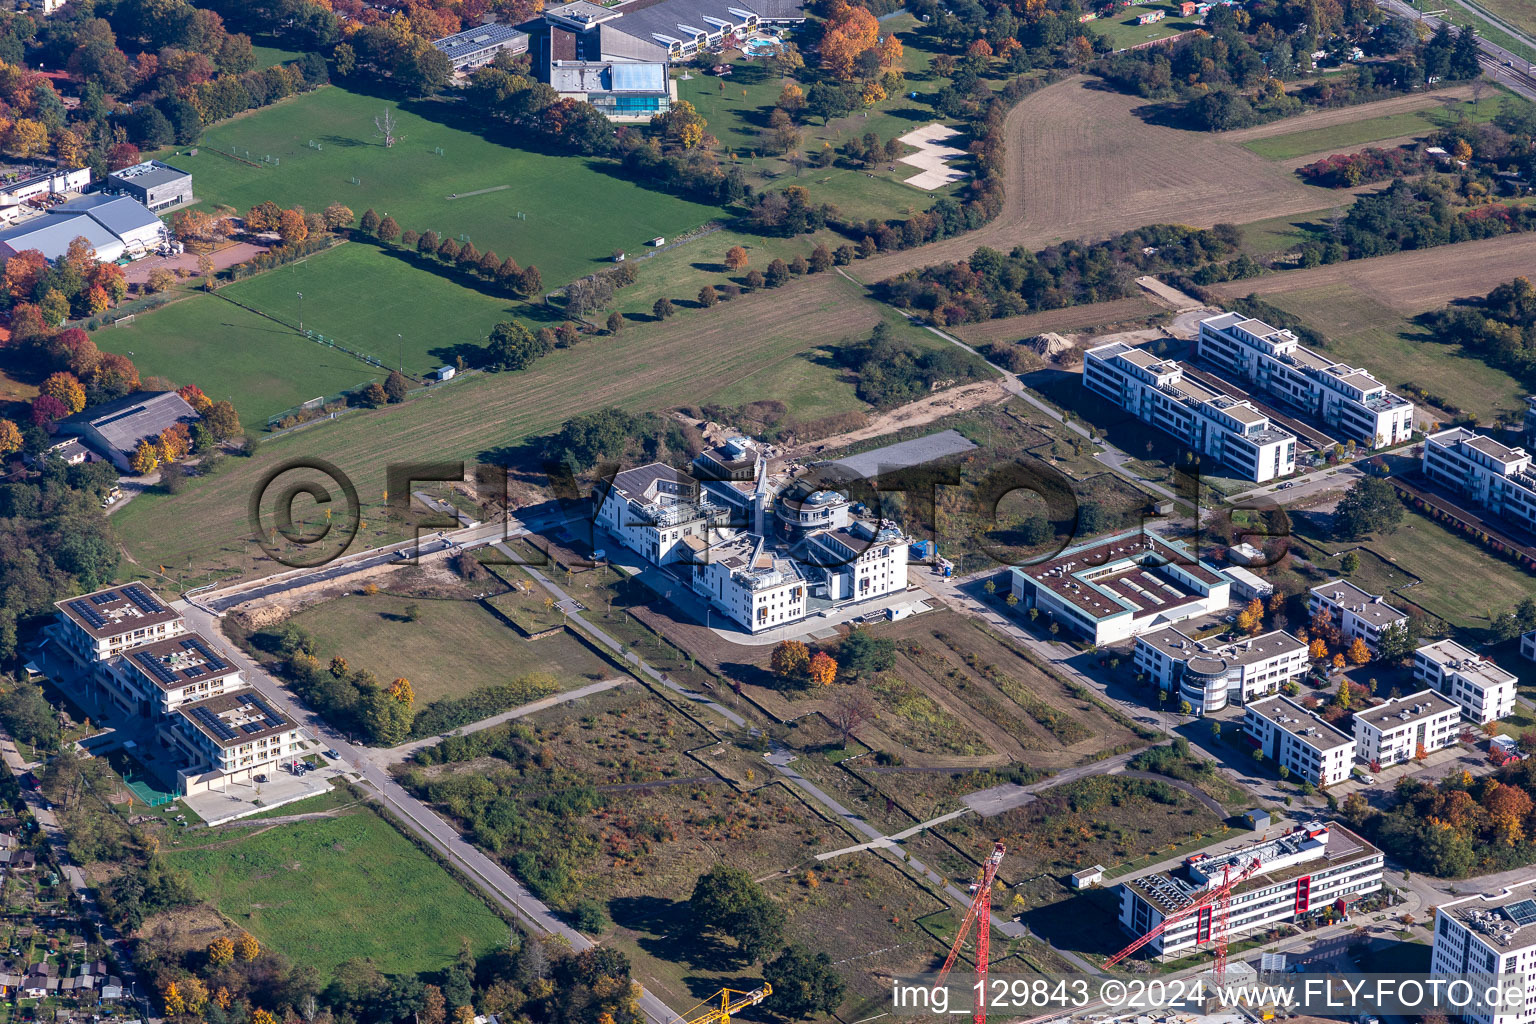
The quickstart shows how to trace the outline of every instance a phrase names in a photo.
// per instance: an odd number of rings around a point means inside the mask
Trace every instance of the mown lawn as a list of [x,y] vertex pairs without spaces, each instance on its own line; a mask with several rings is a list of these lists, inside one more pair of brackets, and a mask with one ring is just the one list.
[[[1177,4],[1158,4],[1146,3],[1122,9],[1111,18],[1101,18],[1088,23],[1088,28],[1105,37],[1111,47],[1118,50],[1153,40],[1161,39],[1201,26],[1200,16],[1182,17]],[[1162,10],[1166,13],[1163,20],[1147,25],[1136,24],[1139,17],[1155,10]]]
[[175,867],[187,873],[197,894],[266,946],[319,971],[322,978],[346,959],[367,957],[386,975],[443,970],[466,941],[477,954],[505,944],[508,926],[483,903],[373,811],[360,806],[338,816],[264,828],[208,830],[184,834],[179,844],[162,851]]
[[[317,210],[339,200],[360,215],[367,208],[392,215],[404,228],[468,238],[477,246],[540,268],[546,286],[558,285],[598,268],[616,247],[635,251],[651,236],[674,236],[717,216],[718,208],[677,198],[614,175],[609,164],[575,157],[547,155],[500,144],[478,135],[479,123],[462,130],[443,119],[474,114],[452,102],[399,104],[329,86],[225,122],[206,131],[196,157],[177,155],[172,162],[195,175],[197,196],[206,204],[226,203],[242,211],[265,200]],[[387,108],[396,113],[399,141],[388,149],[376,135],[373,119]]]
[[[471,363],[497,322],[514,319],[528,320],[532,307],[487,288],[469,287],[457,276],[446,276],[417,266],[415,254],[364,243],[349,243],[224,288],[223,295],[297,326],[302,309],[303,327],[333,339],[338,344],[374,357],[391,369],[403,362],[404,371],[417,377],[462,355]],[[322,346],[306,341],[317,352],[326,352]],[[366,364],[354,360],[361,371],[369,370]]]
[[[463,696],[481,688],[510,681],[531,673],[549,673],[569,687],[611,674],[605,664],[578,641],[562,634],[530,642],[474,601],[417,599],[378,594],[352,595],[325,602],[304,611],[290,620],[316,637],[322,661],[340,654],[352,668],[367,669],[384,682],[402,676],[411,681],[418,705],[441,698]],[[416,620],[409,618],[414,607]]]
[[267,418],[307,400],[384,379],[384,372],[340,351],[322,347],[279,324],[210,294],[194,294],[153,312],[137,316],[131,324],[95,331],[93,338],[102,350],[130,356],[143,374],[164,376],[178,385],[195,384],[213,399],[229,399],[248,427],[260,427]]
[[1341,152],[1384,140],[1411,135],[1425,135],[1434,130],[1454,124],[1463,117],[1475,122],[1487,122],[1498,116],[1509,103],[1524,104],[1524,100],[1509,94],[1495,94],[1475,104],[1469,101],[1459,101],[1446,107],[1429,107],[1419,110],[1359,119],[1326,127],[1255,139],[1243,145],[1251,151],[1269,160],[1284,160],[1327,151]]

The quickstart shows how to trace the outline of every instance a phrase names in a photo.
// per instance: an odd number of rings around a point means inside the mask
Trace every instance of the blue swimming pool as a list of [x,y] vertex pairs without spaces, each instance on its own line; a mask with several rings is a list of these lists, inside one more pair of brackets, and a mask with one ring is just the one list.
[[744,51],[754,56],[771,55],[779,49],[780,45],[777,41],[765,39],[751,39],[744,46]]

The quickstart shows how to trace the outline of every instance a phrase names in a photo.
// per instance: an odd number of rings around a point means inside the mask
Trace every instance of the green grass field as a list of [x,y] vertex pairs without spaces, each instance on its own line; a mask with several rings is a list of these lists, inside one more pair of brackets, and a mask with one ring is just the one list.
[[304,56],[302,52],[281,47],[265,45],[256,45],[252,47],[256,60],[257,67],[264,68],[300,59]]
[[[321,603],[298,614],[291,621],[315,635],[323,659],[343,655],[350,666],[369,670],[383,681],[403,676],[411,681],[419,705],[444,697],[456,697],[535,672],[550,673],[570,688],[611,674],[606,664],[578,641],[563,634],[529,642],[474,601],[413,599],[380,594],[370,596],[352,595]],[[408,621],[407,607],[418,609],[417,621]]]
[[383,372],[339,351],[327,349],[267,319],[217,297],[199,293],[137,318],[129,325],[99,330],[92,335],[101,350],[130,356],[145,375],[162,375],[179,385],[195,384],[213,399],[230,399],[247,425],[258,427],[270,416],[317,396],[334,394],[384,377]]
[[[413,267],[414,254],[358,243],[341,246],[226,287],[220,294],[297,325],[302,297],[303,326],[335,340],[338,344],[374,356],[391,369],[402,359],[405,372],[419,375],[451,361],[462,352],[470,361],[498,321],[525,318],[534,307],[460,284],[458,280]],[[355,360],[360,370],[368,371],[367,365]],[[323,353],[323,347],[307,342]]]
[[1528,0],[1477,0],[1476,6],[1526,35],[1536,37],[1536,6]]
[[[546,286],[555,286],[597,269],[615,249],[637,250],[651,236],[674,236],[717,216],[717,208],[676,198],[607,173],[606,165],[576,157],[550,156],[505,146],[422,115],[469,113],[450,103],[407,105],[409,109],[332,86],[227,121],[205,132],[198,156],[175,155],[172,161],[195,176],[198,196],[207,204],[226,203],[242,211],[265,200],[317,210],[339,200],[360,215],[367,208],[392,215],[404,228],[468,237],[477,246],[540,268]],[[396,111],[400,141],[389,149],[375,135],[373,119],[387,108]],[[247,152],[261,167],[242,162]],[[217,151],[239,153],[239,161]]]
[[1243,252],[1256,258],[1294,250],[1306,241],[1314,240],[1319,230],[1325,228],[1335,209],[1342,215],[1352,200],[1352,195],[1340,194],[1340,203],[1334,206],[1303,214],[1270,218],[1241,225]]
[[1450,401],[1486,422],[1491,422],[1500,410],[1523,409],[1523,397],[1528,391],[1515,378],[1477,358],[1461,355],[1459,348],[1432,342],[1427,334],[1397,312],[1343,283],[1264,296],[1265,300],[1301,318],[1308,325],[1322,331],[1329,340],[1327,352],[1331,357],[1373,368],[1389,387],[1411,382]]
[[[263,474],[286,460],[318,454],[352,476],[363,503],[364,528],[353,543],[367,547],[393,536],[384,516],[378,514],[390,461],[496,458],[502,449],[551,431],[573,414],[615,404],[633,411],[670,408],[682,402],[705,404],[724,396],[737,400],[774,397],[793,409],[815,410],[857,407],[852,385],[814,353],[845,338],[864,337],[883,314],[853,283],[830,273],[788,286],[799,290],[800,300],[789,304],[771,293],[744,296],[706,311],[684,310],[671,320],[633,325],[618,337],[594,337],[571,349],[555,351],[524,372],[477,375],[395,407],[352,413],[337,421],[267,441],[253,458],[228,461],[218,475],[196,479],[181,495],[142,494],[113,515],[111,524],[130,556],[123,569],[169,587],[199,585],[233,570],[268,574],[278,567],[255,557],[245,512],[251,492]],[[799,389],[764,395],[753,382],[757,374]],[[167,529],[171,520],[198,524],[196,529]],[[901,336],[921,335],[917,328],[903,327]]]
[[202,830],[183,834],[180,845],[163,850],[173,866],[187,873],[199,897],[210,902],[239,927],[249,930],[260,942],[299,963],[315,967],[324,979],[338,963],[365,956],[384,974],[417,973],[440,970],[452,962],[464,940],[477,954],[505,944],[509,927],[457,881],[374,812],[360,806],[332,818],[247,830]]
[[[1390,534],[1372,534],[1357,542],[1343,542],[1302,535],[1311,543],[1303,553],[1310,559],[1320,551],[1336,555],[1358,546],[1367,553],[1351,580],[1371,593],[1400,596],[1450,624],[1465,639],[1480,642],[1489,626],[1488,613],[1503,614],[1531,592],[1530,576],[1421,515],[1408,510],[1399,529]],[[1317,560],[1326,569],[1338,571],[1338,559],[1323,557]]]
[[[1096,19],[1088,24],[1088,28],[1104,37],[1113,49],[1118,50],[1153,40],[1161,39],[1201,26],[1200,16],[1183,17],[1178,14],[1178,4],[1145,3],[1121,10],[1112,17]],[[1149,25],[1138,25],[1137,18],[1154,10],[1165,10],[1165,19]]]
[[[1476,28],[1479,35],[1536,64],[1536,49],[1518,40],[1483,16],[1471,12],[1455,3],[1442,3],[1437,0],[1405,0],[1416,9],[1425,12],[1435,12],[1437,17],[1459,27],[1470,25]],[[1479,0],[1475,5],[1528,33],[1536,32],[1536,14],[1527,0]]]
[[1506,93],[1486,97],[1478,104],[1461,100],[1445,107],[1434,107],[1347,122],[1327,127],[1261,138],[1245,143],[1245,148],[1268,160],[1288,160],[1315,153],[1348,151],[1376,142],[1406,136],[1420,136],[1453,124],[1462,117],[1475,122],[1487,122],[1498,116],[1508,103],[1524,103],[1522,99]]

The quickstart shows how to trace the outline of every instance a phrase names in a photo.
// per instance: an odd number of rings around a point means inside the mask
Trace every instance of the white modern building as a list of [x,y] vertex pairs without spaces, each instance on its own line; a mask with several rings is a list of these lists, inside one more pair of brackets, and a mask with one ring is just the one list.
[[1246,735],[1277,767],[1283,765],[1294,775],[1320,788],[1341,782],[1349,776],[1356,752],[1356,741],[1285,696],[1274,696],[1247,704],[1243,726]]
[[1308,606],[1308,613],[1315,616],[1320,610],[1327,610],[1340,635],[1349,640],[1360,638],[1374,652],[1378,647],[1383,631],[1399,624],[1407,625],[1408,614],[1388,604],[1379,596],[1372,594],[1340,578],[1311,588]]
[[1422,470],[1427,478],[1478,506],[1491,515],[1508,521],[1528,530],[1536,530],[1536,475],[1531,469],[1532,457],[1523,448],[1507,446],[1463,427],[1456,427],[1425,437]]
[[1480,725],[1499,720],[1513,713],[1518,677],[1451,640],[1443,640],[1417,648],[1414,655],[1414,670],[1416,678],[1459,705],[1465,717]]
[[160,739],[181,752],[185,765],[179,772],[180,789],[187,795],[218,789],[231,782],[259,781],[255,777],[276,771],[279,765],[301,756],[306,742],[298,725],[254,689],[243,688],[179,706],[160,729]]
[[131,197],[100,192],[82,196],[52,207],[42,214],[23,221],[0,232],[0,260],[22,251],[38,249],[50,262],[64,255],[75,238],[85,238],[101,262],[113,262],[125,257],[135,259],[149,255],[169,238],[168,229],[156,214]]
[[699,491],[699,484],[686,473],[659,462],[617,473],[604,493],[597,514],[598,523],[619,538],[626,547],[659,566],[691,558],[685,538],[694,538],[708,545],[712,533],[728,525],[727,510]]
[[59,613],[52,628],[57,644],[82,668],[101,680],[105,663],[130,648],[179,636],[187,631],[185,621],[141,583],[106,588],[78,597],[55,602]]
[[769,479],[764,448],[749,438],[734,437],[696,457],[691,475],[659,463],[618,473],[600,501],[597,522],[627,548],[668,571],[740,626],[753,633],[794,624],[810,616],[904,592],[908,588],[907,569],[910,541],[893,521],[854,517],[847,495]]
[[1187,701],[1195,714],[1204,715],[1278,692],[1285,683],[1306,673],[1309,663],[1307,644],[1285,631],[1278,630],[1229,643],[1210,643],[1192,638],[1172,625],[1136,637],[1133,657],[1136,669],[1145,673],[1161,689],[1173,694],[1175,701]]
[[194,198],[191,174],[157,160],[149,160],[113,172],[108,176],[107,189],[127,195],[149,210],[157,213],[174,206],[192,202]]
[[1524,980],[1525,990],[1524,1005],[1494,1006],[1479,999],[1478,1005],[1461,1013],[1460,1018],[1472,1024],[1532,1024],[1536,1019],[1536,877],[1508,887],[1498,893],[1467,896],[1440,904],[1436,912],[1430,970],[1435,976],[1476,975],[1488,979],[1488,985],[1501,976]]
[[447,56],[456,72],[472,70],[490,63],[501,51],[516,55],[526,53],[529,48],[529,35],[507,24],[491,23],[478,25],[433,41],[432,45]]
[[1148,944],[1158,956],[1184,955],[1215,943],[1215,901],[1205,895],[1212,889],[1247,872],[1248,876],[1230,891],[1227,936],[1234,938],[1298,920],[1324,909],[1347,912],[1348,904],[1381,888],[1384,858],[1382,852],[1338,823],[1314,823],[1296,827],[1278,838],[1262,840],[1239,848],[1192,854],[1179,868],[1149,872],[1119,885],[1121,928],[1133,935],[1144,935],[1169,918],[1184,913]]
[[1083,386],[1117,405],[1141,420],[1173,436],[1196,453],[1225,463],[1245,479],[1260,483],[1288,475],[1295,471],[1296,439],[1292,433],[1273,424],[1268,416],[1249,403],[1220,393],[1187,376],[1179,362],[1164,359],[1121,342],[1111,342],[1088,350],[1084,355]]
[[1068,548],[1044,563],[1011,569],[1011,590],[1025,609],[1038,608],[1052,620],[1099,645],[1119,642],[1150,630],[1225,609],[1230,600],[1232,583],[1219,569],[1200,560],[1183,545],[1150,532],[1126,531]]
[[1460,707],[1439,694],[1427,689],[1355,713],[1353,717],[1358,758],[1367,764],[1385,766],[1406,762],[1416,756],[1421,747],[1426,754],[1445,748],[1457,742],[1462,729]]
[[127,713],[150,719],[168,715],[182,705],[223,693],[228,688],[237,688],[244,685],[237,668],[227,660],[199,633],[189,632],[178,636],[133,648],[108,663],[106,678],[107,690],[114,703]]
[[1232,580],[1234,595],[1241,600],[1266,599],[1273,595],[1275,591],[1273,584],[1241,566],[1222,567],[1222,572]]
[[1230,311],[1201,321],[1197,343],[1198,356],[1256,389],[1320,422],[1344,440],[1353,440],[1368,448],[1388,447],[1411,440],[1414,404],[1392,392],[1368,371],[1332,360],[1301,345],[1294,333]]

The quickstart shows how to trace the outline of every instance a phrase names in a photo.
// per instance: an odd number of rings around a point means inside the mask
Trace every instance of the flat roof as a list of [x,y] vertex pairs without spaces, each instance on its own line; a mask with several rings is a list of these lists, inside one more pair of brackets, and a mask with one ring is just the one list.
[[1066,549],[1049,561],[1019,571],[1027,575],[1036,586],[1043,587],[1096,620],[1129,613],[1166,612],[1201,599],[1187,584],[1172,577],[1165,569],[1171,564],[1210,587],[1229,581],[1217,571],[1192,557],[1185,549],[1151,533],[1128,531]]
[[78,597],[56,602],[56,606],[73,622],[92,636],[101,639],[179,619],[180,615],[166,605],[143,584],[133,583],[103,589]]
[[1501,939],[1519,937],[1522,946],[1536,939],[1536,931],[1528,931],[1536,922],[1536,877],[1510,885],[1498,893],[1476,894],[1440,904],[1438,912],[1445,913],[1483,936],[1488,945],[1509,953]]
[[149,160],[110,173],[109,180],[118,184],[130,183],[137,187],[147,189],[191,178],[190,173],[157,160]]
[[160,689],[165,691],[236,674],[238,670],[205,637],[193,632],[131,649],[124,654],[125,659]]
[[1426,689],[1353,714],[1356,722],[1364,722],[1380,732],[1392,732],[1450,712],[1460,714],[1461,707],[1430,689]]
[[253,688],[247,687],[242,689],[184,705],[177,709],[177,714],[221,748],[236,747],[296,728],[296,724]]
[[1330,751],[1356,742],[1352,738],[1283,695],[1276,695],[1246,704],[1248,711],[1262,718],[1312,747],[1322,751]]
[[526,42],[528,35],[510,25],[498,23],[491,23],[471,27],[459,32],[433,41],[433,46],[451,57],[477,52],[483,49],[520,38]]
[[1406,613],[1387,603],[1382,599],[1341,578],[1323,583],[1310,588],[1311,593],[1351,611],[1358,616],[1378,625],[1385,625],[1406,618]]
[[154,392],[140,392],[84,411],[60,422],[64,433],[83,434],[87,428],[96,432],[107,445],[126,456],[132,455],[141,439],[155,437],[175,423],[194,423],[201,417],[176,391]]
[[1475,681],[1484,686],[1518,682],[1518,677],[1490,660],[1484,658],[1452,640],[1441,640],[1418,648],[1415,653],[1460,676]]
[[1168,626],[1140,635],[1137,642],[1154,648],[1173,660],[1191,662],[1197,659],[1210,661],[1213,665],[1201,671],[1219,671],[1224,667],[1231,668],[1265,661],[1285,654],[1306,651],[1308,645],[1286,631],[1278,630],[1231,643],[1208,643],[1194,639],[1174,626]]

